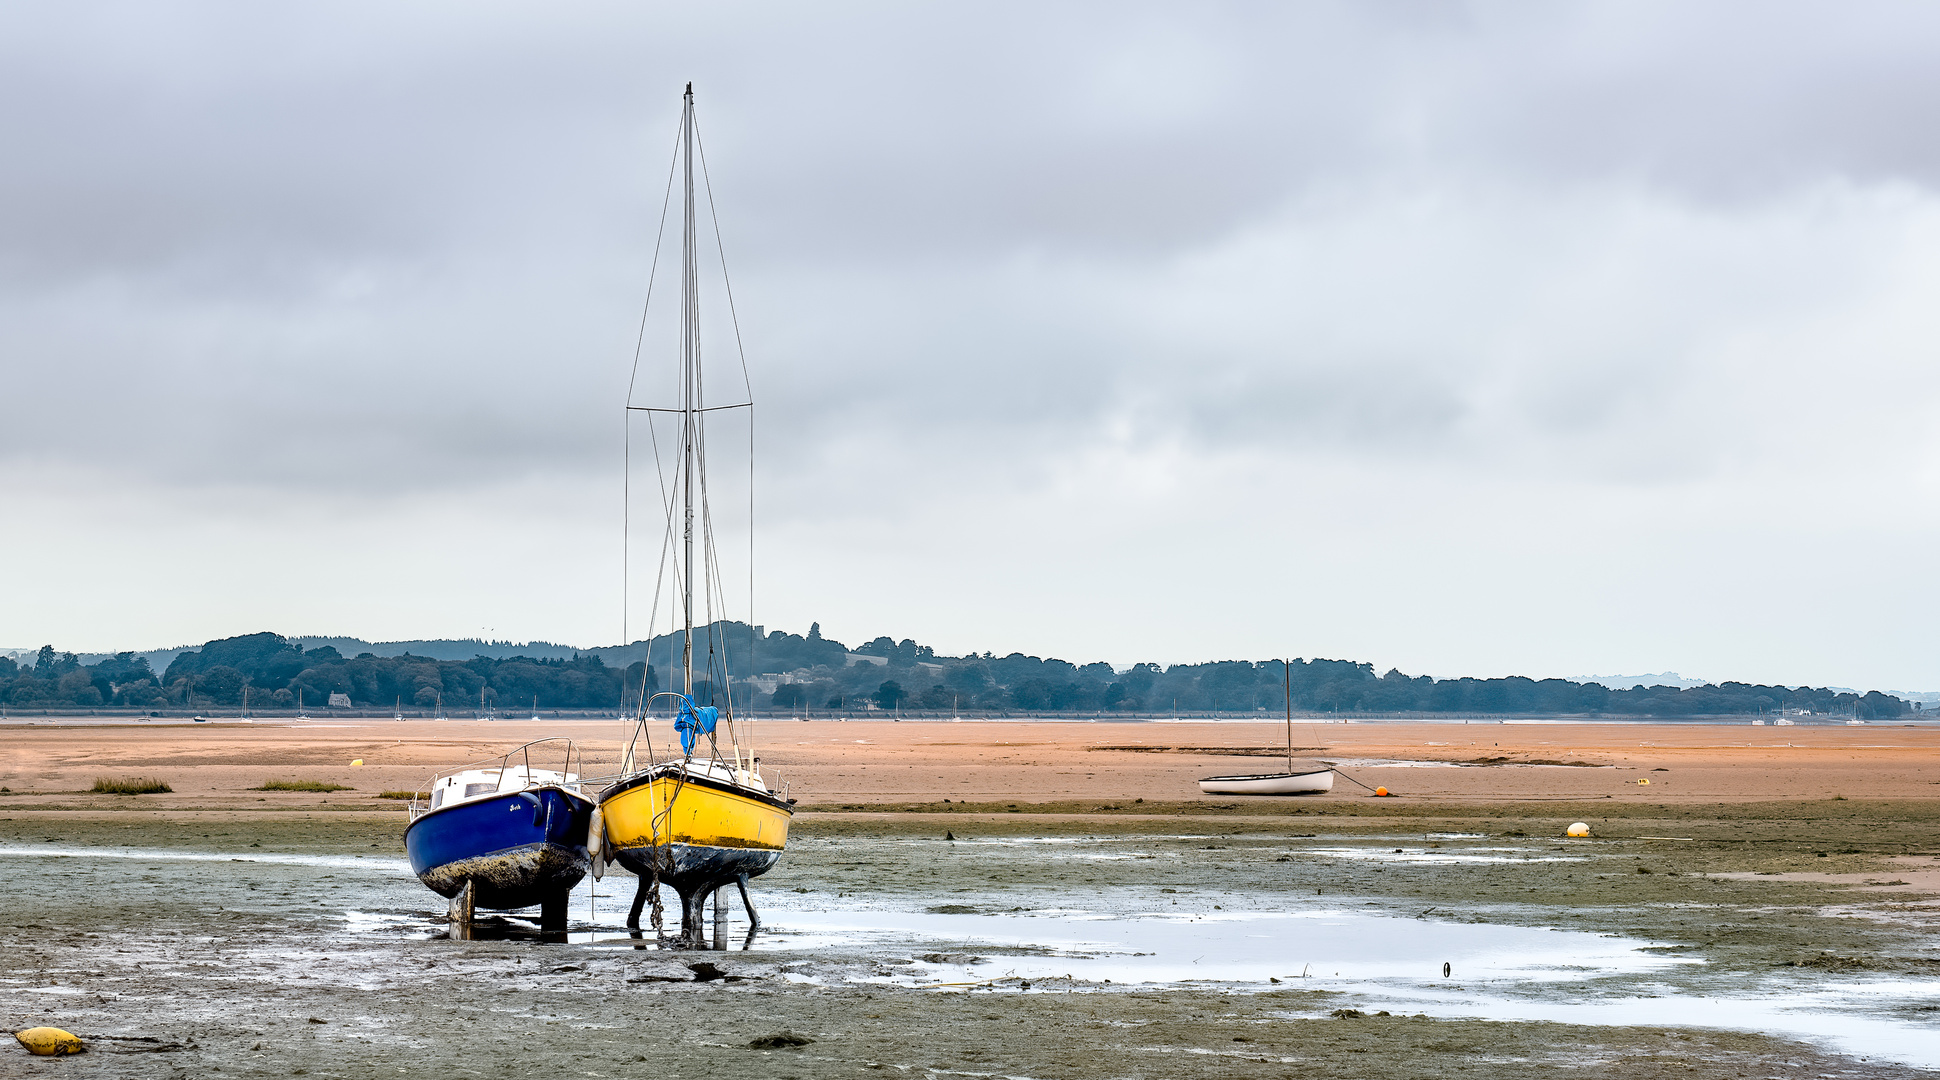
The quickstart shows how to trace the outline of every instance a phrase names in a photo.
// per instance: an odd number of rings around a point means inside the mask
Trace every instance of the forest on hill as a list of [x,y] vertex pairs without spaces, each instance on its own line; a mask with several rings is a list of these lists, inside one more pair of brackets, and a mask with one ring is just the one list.
[[[1315,659],[1132,665],[1122,670],[1103,662],[1081,664],[1020,654],[941,656],[909,639],[878,638],[853,648],[823,636],[817,623],[804,636],[724,621],[696,630],[696,699],[726,705],[731,685],[734,708],[779,713],[898,711],[970,714],[1100,714],[1281,713],[1289,704],[1300,713],[1542,715],[1674,717],[1770,714],[1782,709],[1861,719],[1893,719],[1918,709],[1887,693],[1728,683],[1696,687],[1642,686],[1620,689],[1559,679],[1410,677],[1394,669],[1378,676],[1367,662]],[[19,708],[241,708],[289,708],[301,703],[321,710],[336,693],[365,708],[398,706],[414,710],[634,709],[642,692],[664,691],[681,657],[679,634],[559,656],[475,656],[464,660],[367,651],[346,657],[335,644],[313,645],[267,632],[220,639],[176,653],[160,674],[135,652],[115,654],[89,664],[46,645],[28,665],[0,655],[0,702]]]

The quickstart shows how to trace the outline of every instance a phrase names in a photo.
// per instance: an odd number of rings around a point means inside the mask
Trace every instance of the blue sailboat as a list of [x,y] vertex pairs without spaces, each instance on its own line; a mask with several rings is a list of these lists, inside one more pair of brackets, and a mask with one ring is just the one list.
[[[434,777],[427,801],[413,800],[404,839],[411,869],[427,887],[450,901],[452,937],[467,937],[474,908],[509,909],[541,906],[541,930],[558,933],[565,929],[567,895],[589,871],[588,832],[596,803],[580,791],[581,762],[577,748],[569,738],[530,742],[495,760],[474,764]],[[534,766],[533,757],[561,759],[556,770]]]

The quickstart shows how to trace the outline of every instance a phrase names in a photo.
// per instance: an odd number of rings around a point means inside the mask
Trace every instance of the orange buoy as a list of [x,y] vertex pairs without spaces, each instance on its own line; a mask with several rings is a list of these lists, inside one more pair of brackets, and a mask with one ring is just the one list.
[[1393,794],[1383,786],[1375,788],[1374,795],[1377,797],[1389,797]]

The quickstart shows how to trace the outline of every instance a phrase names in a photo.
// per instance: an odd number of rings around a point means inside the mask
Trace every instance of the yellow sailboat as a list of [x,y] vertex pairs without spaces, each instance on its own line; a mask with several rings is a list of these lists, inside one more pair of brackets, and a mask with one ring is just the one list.
[[[602,793],[600,809],[605,845],[604,854],[638,876],[640,882],[627,924],[637,930],[642,912],[662,882],[673,887],[682,900],[682,938],[698,943],[705,901],[720,887],[736,884],[754,926],[759,922],[746,889],[748,880],[769,870],[781,859],[794,810],[790,802],[767,789],[752,758],[746,766],[720,760],[717,742],[713,757],[696,758],[690,744],[681,759],[657,763],[629,772]],[[667,695],[679,698],[677,726],[701,727],[715,707],[695,707],[686,695]]]
[[[752,401],[710,406],[703,401],[697,268],[694,102],[691,83],[684,94],[676,164],[684,176],[682,296],[680,314],[680,394],[678,407],[661,408],[627,405],[629,411],[672,414],[680,425],[680,455],[669,476],[663,474],[669,541],[662,554],[673,552],[684,624],[677,689],[656,693],[643,684],[618,778],[600,794],[593,830],[595,875],[613,860],[640,877],[627,925],[638,931],[643,908],[651,901],[655,932],[661,929],[659,885],[671,885],[682,899],[682,941],[700,945],[702,912],[706,900],[727,884],[737,885],[752,924],[759,925],[746,883],[776,865],[787,843],[794,802],[767,788],[751,748],[744,750],[735,721],[733,672],[721,623],[712,621],[698,630],[706,643],[700,680],[696,678],[696,569],[704,569],[702,589],[718,589],[720,578],[707,501],[704,419],[723,409],[752,408]],[[681,744],[679,756],[656,761],[648,726],[652,705],[668,703]],[[675,552],[670,534],[677,511],[681,522],[681,543]],[[697,520],[704,549],[696,560]]]

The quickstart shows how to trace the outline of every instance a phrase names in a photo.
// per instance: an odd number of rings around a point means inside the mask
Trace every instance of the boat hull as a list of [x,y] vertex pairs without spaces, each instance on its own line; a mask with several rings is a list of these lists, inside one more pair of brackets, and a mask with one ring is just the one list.
[[1206,778],[1199,781],[1201,792],[1208,794],[1233,795],[1292,795],[1325,793],[1332,790],[1335,776],[1331,768],[1287,773],[1226,776]]
[[587,797],[556,787],[544,787],[441,807],[421,815],[406,828],[405,843],[409,863],[421,882],[443,897],[454,897],[471,881],[476,907],[496,909],[516,909],[540,904],[569,892],[589,872],[588,826],[594,804]]
[[650,879],[657,871],[659,879],[685,896],[698,894],[743,877],[759,877],[778,862],[786,843],[793,810],[784,799],[703,776],[682,776],[678,766],[660,766],[616,784],[602,795],[600,804],[607,845],[613,859],[635,874]]

